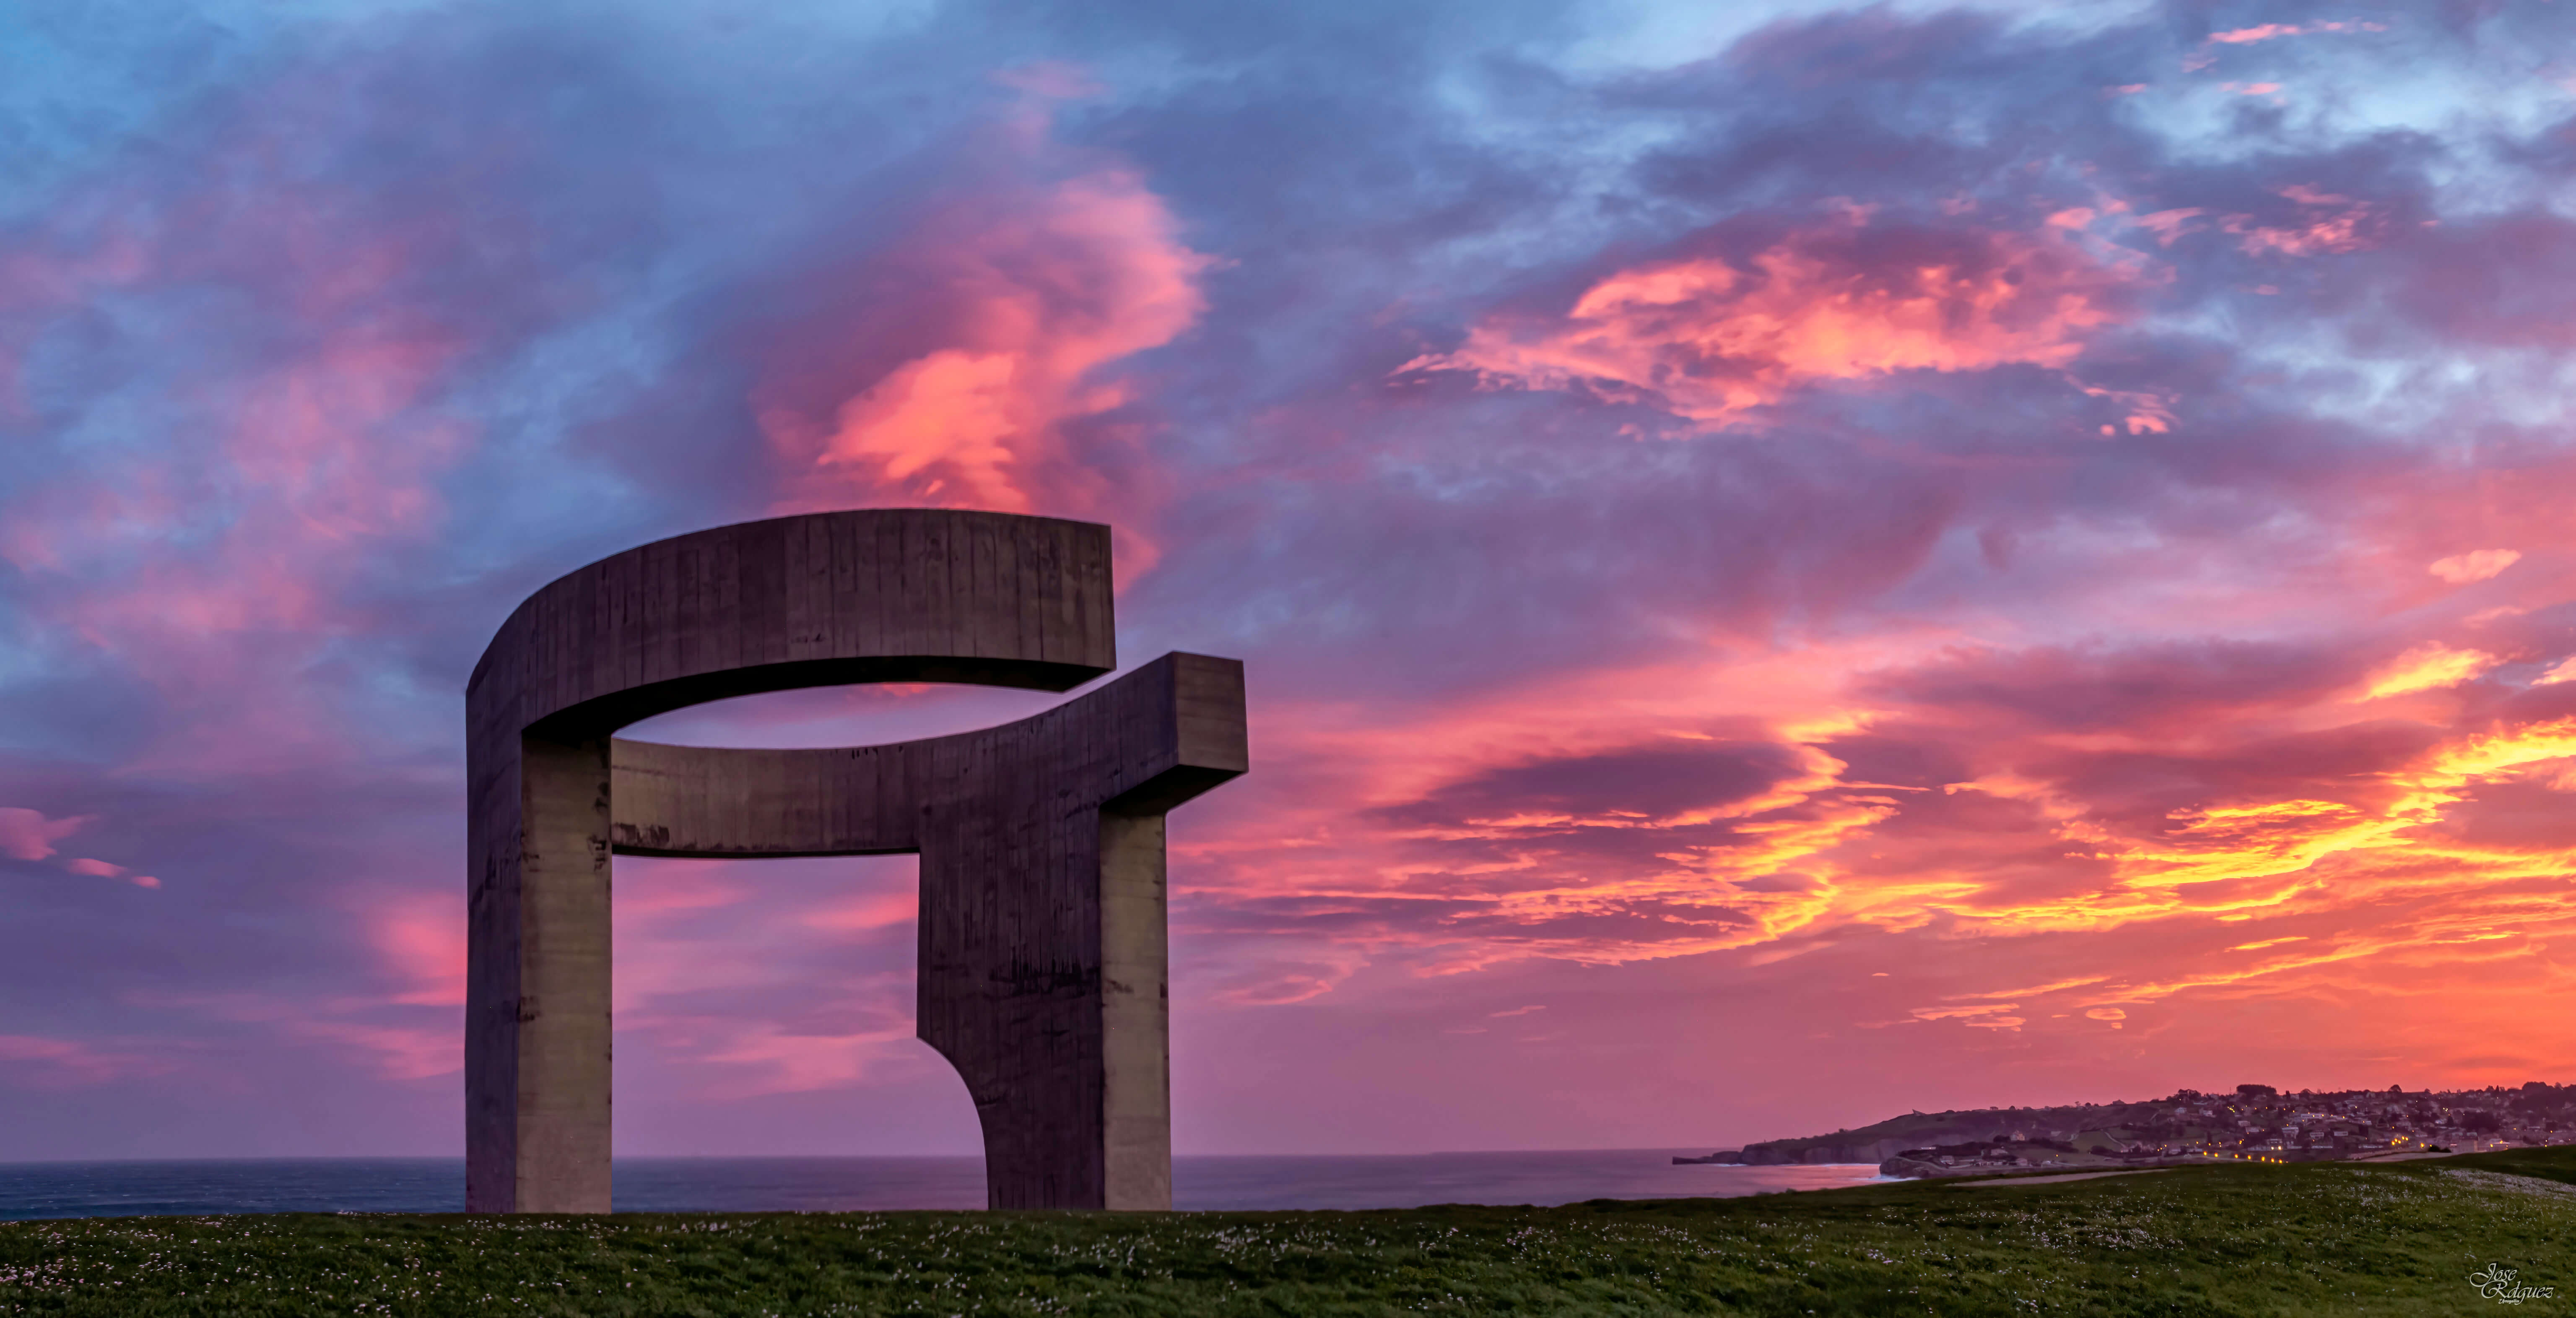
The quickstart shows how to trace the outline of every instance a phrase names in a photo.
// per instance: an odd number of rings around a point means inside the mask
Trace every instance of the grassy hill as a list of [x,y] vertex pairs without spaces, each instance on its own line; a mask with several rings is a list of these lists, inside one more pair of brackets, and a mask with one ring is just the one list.
[[1552,1209],[1448,1208],[1368,1213],[651,1215],[538,1219],[371,1215],[83,1220],[0,1225],[0,1315],[321,1315],[1006,1315],[1755,1314],[2417,1315],[2500,1311],[2468,1278],[2493,1264],[2561,1297],[2509,1312],[2557,1311],[2576,1293],[2576,1151],[2558,1149],[2404,1163],[2197,1167],[2050,1184],[1949,1181],[1722,1200],[1593,1203]]
[[1864,1127],[1825,1135],[1762,1141],[1743,1146],[1744,1161],[1750,1164],[1879,1162],[1904,1150],[2010,1138],[2065,1139],[2083,1131],[2104,1131],[2150,1120],[2164,1104],[2141,1102],[2037,1108],[1980,1109],[1905,1114]]

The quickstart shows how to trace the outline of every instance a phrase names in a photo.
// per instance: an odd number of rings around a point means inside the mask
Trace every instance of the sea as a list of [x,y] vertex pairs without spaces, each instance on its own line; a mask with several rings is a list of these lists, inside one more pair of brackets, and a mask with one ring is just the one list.
[[[1723,1197],[1847,1186],[1879,1179],[1875,1165],[1758,1166],[1673,1165],[1674,1149],[1330,1156],[1177,1156],[1174,1161],[1174,1207],[1187,1210],[1360,1210],[1448,1204],[1553,1205],[1600,1199]],[[455,1158],[315,1159],[0,1163],[0,1220],[296,1212],[462,1212],[465,1164]],[[618,1212],[968,1210],[985,1207],[982,1160],[964,1157],[623,1158],[614,1165],[612,1195]]]

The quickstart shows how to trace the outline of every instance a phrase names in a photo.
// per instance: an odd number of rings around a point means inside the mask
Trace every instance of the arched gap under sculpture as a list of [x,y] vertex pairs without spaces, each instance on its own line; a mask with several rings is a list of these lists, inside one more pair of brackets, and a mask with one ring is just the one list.
[[[828,1158],[926,1154],[981,1159],[981,1134],[973,1099],[953,1065],[916,1035],[918,863],[912,855],[744,860],[620,856],[614,860],[614,1149],[621,1178],[629,1159],[668,1157]],[[949,1208],[972,1205],[897,1199],[885,1206]]]
[[[955,1155],[981,1163],[981,1132],[973,1099],[956,1067],[917,1034],[919,859],[916,853],[745,860],[619,854],[613,863],[615,1157],[851,1157]],[[989,731],[1062,702],[1061,693],[925,682],[803,688],[737,697],[669,711],[621,729],[617,739],[702,748],[819,749]],[[883,1207],[951,1208],[962,1204],[904,1199],[910,1183],[885,1187]]]

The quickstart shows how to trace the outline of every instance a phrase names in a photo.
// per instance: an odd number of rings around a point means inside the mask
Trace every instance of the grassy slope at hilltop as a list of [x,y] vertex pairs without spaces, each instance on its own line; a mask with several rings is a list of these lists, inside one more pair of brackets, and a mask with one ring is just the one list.
[[2521,1282],[2576,1296],[2576,1191],[2576,1149],[2402,1163],[2205,1167],[2007,1189],[1950,1181],[1732,1199],[1590,1204],[1551,1209],[1449,1208],[1365,1213],[652,1215],[510,1219],[384,1215],[102,1219],[0,1225],[0,1315],[651,1315],[968,1314],[1373,1315],[1399,1312],[1545,1314],[1759,1314],[2416,1315],[2497,1311],[2474,1293],[2467,1275],[2492,1262],[2519,1270]]

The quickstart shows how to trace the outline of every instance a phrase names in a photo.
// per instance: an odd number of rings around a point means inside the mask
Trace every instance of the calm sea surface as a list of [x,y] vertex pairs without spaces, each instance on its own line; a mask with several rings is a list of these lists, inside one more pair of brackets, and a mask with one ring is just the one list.
[[[1717,1197],[1849,1185],[1872,1180],[1877,1169],[1864,1165],[1769,1167],[1671,1164],[1673,1149],[1370,1156],[1187,1156],[1175,1158],[1175,1203],[1181,1209],[1368,1209],[1455,1203],[1552,1205],[1599,1198]],[[280,1212],[457,1212],[464,1208],[461,1159],[305,1159],[0,1164],[0,1220],[97,1216]],[[615,1204],[620,1211],[801,1211],[983,1208],[982,1160],[973,1157],[620,1159],[614,1173]]]

